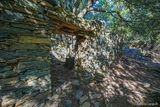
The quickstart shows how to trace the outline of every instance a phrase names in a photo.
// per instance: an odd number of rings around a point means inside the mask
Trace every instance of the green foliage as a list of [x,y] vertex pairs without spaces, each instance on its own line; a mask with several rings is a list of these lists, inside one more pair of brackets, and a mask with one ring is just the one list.
[[158,35],[159,37],[160,31],[160,8],[160,1],[158,0],[142,0],[144,1],[136,0],[121,0],[117,1],[111,0],[107,2],[108,6],[107,10],[108,9],[105,13],[107,18],[108,16],[109,28],[111,31],[112,32],[121,33],[123,34],[119,36],[126,35],[127,37],[125,41],[128,42],[132,43],[132,41],[137,40],[144,41],[142,42],[146,43],[151,46],[155,45],[159,40]]
[[87,13],[85,18],[93,20],[104,20],[106,23],[107,33],[108,31],[113,35],[108,38],[112,39],[115,42],[113,47],[118,53],[123,47],[128,46],[134,46],[138,45],[142,45],[141,48],[148,47],[148,49],[152,49],[155,45],[159,44],[160,38],[159,39],[160,31],[160,5],[160,1],[158,0],[60,0],[61,4],[63,3],[63,7],[67,10],[69,10],[73,12],[77,15],[85,9],[87,9],[89,1],[99,1],[94,3],[93,8],[97,8],[98,11],[91,11]]

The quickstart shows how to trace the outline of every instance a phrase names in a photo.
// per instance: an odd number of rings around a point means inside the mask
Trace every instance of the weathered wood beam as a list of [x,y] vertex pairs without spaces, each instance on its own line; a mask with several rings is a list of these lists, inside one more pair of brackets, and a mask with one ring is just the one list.
[[76,16],[72,13],[68,11],[65,11],[64,9],[57,6],[54,6],[48,3],[47,1],[43,0],[6,0],[4,1],[0,1],[0,15],[1,13],[0,20],[0,28],[1,30],[5,30],[9,32],[20,33],[37,33],[35,34],[40,33],[49,34],[53,33],[58,34],[68,34],[73,35],[86,37],[87,36],[93,37],[97,35],[101,28],[101,24],[94,21],[88,21],[83,19]]

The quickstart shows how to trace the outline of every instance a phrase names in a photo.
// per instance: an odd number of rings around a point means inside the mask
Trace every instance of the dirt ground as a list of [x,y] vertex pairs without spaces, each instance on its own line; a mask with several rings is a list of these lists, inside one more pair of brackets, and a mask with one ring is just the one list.
[[[160,63],[159,56],[153,55],[157,57],[152,57],[152,63],[149,65],[147,65],[138,61],[137,60],[125,57],[119,60],[119,62],[115,63],[109,68],[101,74],[97,73],[93,74],[90,72],[84,71],[70,70],[64,67],[64,62],[59,61],[54,57],[52,58],[51,73],[51,79],[52,91],[47,91],[42,93],[36,92],[30,95],[24,95],[23,97],[16,99],[11,97],[7,97],[7,96],[3,98],[2,105],[12,105],[10,106],[1,106],[4,107],[140,107],[160,107],[160,75],[159,68],[156,68],[156,66],[159,67]],[[153,67],[151,66],[157,64]]]
[[[58,96],[56,104],[60,107],[119,107],[142,106],[151,106],[158,107],[160,103],[160,72],[159,72],[144,65],[144,63],[140,63],[133,59],[132,59],[124,57],[116,64],[115,64],[109,69],[102,73],[106,76],[100,77],[102,76],[95,76],[94,78],[88,79],[90,74],[89,73],[87,77],[84,72],[79,72],[72,70],[68,70],[63,67],[64,63],[59,61],[55,59],[53,59],[51,77],[52,77],[53,95],[51,99],[56,95]],[[155,60],[157,64],[159,60]],[[51,103],[55,105],[55,102]],[[155,61],[152,62],[155,63]]]

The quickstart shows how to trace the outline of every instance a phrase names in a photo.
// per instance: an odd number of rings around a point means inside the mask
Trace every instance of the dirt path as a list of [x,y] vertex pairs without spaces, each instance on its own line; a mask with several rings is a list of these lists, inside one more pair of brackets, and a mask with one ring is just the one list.
[[140,106],[144,105],[149,106],[149,105],[154,106],[159,106],[160,102],[160,72],[147,68],[143,63],[141,64],[139,63],[135,60],[127,58],[123,58],[119,63],[114,65],[111,69],[104,72],[105,76],[102,78],[98,76],[93,77],[92,79],[92,74],[82,72],[70,71],[63,67],[64,63],[61,62],[55,59],[53,59],[52,72],[51,71],[52,79],[53,91],[53,95],[52,99],[56,94],[58,99],[51,104],[56,104],[60,106],[61,107],[124,107],[135,106],[139,105]]

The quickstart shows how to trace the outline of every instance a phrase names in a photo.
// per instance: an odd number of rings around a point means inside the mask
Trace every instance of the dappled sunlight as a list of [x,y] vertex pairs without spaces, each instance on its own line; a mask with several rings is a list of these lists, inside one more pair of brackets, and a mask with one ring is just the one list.
[[[106,105],[111,106],[115,106],[121,105],[125,106],[130,105],[130,106],[135,105],[139,105],[148,104],[152,103],[157,104],[157,102],[153,100],[153,102],[149,101],[149,95],[153,92],[151,91],[155,86],[155,84],[153,88],[153,83],[159,84],[159,79],[160,75],[157,77],[154,76],[149,76],[146,80],[145,76],[150,75],[150,72],[145,70],[145,69],[134,62],[130,61],[130,64],[126,64],[125,59],[119,62],[119,63],[112,66],[112,69],[107,69],[107,71],[103,71],[103,73],[100,72],[102,71],[96,71],[95,75],[91,73],[93,72],[84,71],[78,71],[74,70],[70,71],[64,68],[64,64],[63,62],[59,62],[58,66],[56,65],[55,58],[52,59],[54,60],[53,67],[52,71],[53,70],[51,75],[56,78],[52,78],[53,84],[52,90],[53,96],[51,97],[54,97],[54,95],[59,95],[58,99],[60,99],[60,102],[55,103],[62,106],[69,105],[79,106],[84,104],[93,105],[94,105],[98,103],[101,107],[106,107]],[[153,81],[152,77],[156,78]],[[133,63],[136,66],[132,66]],[[159,88],[158,84],[156,87]],[[103,75],[102,77],[100,76]]]
[[0,107],[116,107],[149,106],[160,106],[160,54],[159,50],[160,44],[159,19],[160,15],[158,10],[160,5],[159,0],[145,0],[120,0],[116,1],[112,0],[1,0],[0,3]]
[[[123,97],[125,96],[127,99],[123,100],[125,101],[119,102],[119,100],[113,101],[114,103],[112,104],[118,104],[123,102],[127,102],[134,105],[141,105],[149,103],[156,103],[157,105],[157,102],[148,102],[148,95],[151,94],[154,87],[159,87],[159,80],[160,74],[159,77],[154,77],[156,76],[151,75],[151,72],[147,71],[142,67],[137,65],[138,66],[126,65],[122,65],[126,62],[122,62],[121,60],[121,64],[116,64],[118,65],[113,66],[113,68],[110,72],[109,77],[103,78],[103,82],[99,84],[93,85],[90,87],[93,88],[98,87],[98,91],[100,91],[103,95],[107,101],[107,103],[110,103],[111,99],[116,96]],[[153,77],[154,79],[154,80],[152,79]],[[155,84],[156,82],[157,86]],[[133,61],[132,64],[134,63]],[[158,80],[155,79],[157,78]],[[134,65],[136,65],[135,63]]]

